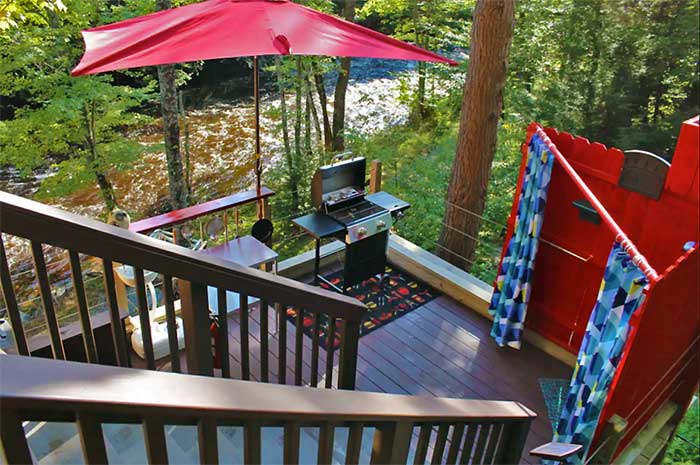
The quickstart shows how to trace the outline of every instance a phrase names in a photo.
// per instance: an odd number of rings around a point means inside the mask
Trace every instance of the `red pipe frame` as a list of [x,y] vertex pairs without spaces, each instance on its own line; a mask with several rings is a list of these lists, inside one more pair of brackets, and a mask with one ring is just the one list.
[[633,243],[594,194],[580,177],[544,131],[542,127],[538,125],[536,132],[543,141],[559,163],[575,184],[582,192],[586,198],[593,206],[601,217],[603,221],[615,234],[615,239],[627,252],[631,257],[633,261],[643,272],[651,284],[656,283],[659,279],[658,274],[643,255],[639,251]]

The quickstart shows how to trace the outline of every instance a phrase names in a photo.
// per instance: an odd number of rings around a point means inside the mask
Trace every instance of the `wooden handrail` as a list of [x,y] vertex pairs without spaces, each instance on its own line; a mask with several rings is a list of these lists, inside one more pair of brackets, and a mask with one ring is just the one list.
[[[282,426],[285,462],[298,463],[300,445],[299,427],[319,427],[318,463],[331,463],[334,452],[333,442],[335,427],[350,427],[345,451],[345,463],[358,463],[364,427],[375,427],[371,463],[406,463],[414,436],[419,436],[415,446],[417,463],[424,463],[428,451],[433,450],[431,463],[449,463],[498,464],[515,463],[519,460],[534,413],[517,402],[454,399],[351,391],[323,390],[202,377],[3,355],[0,359],[0,403],[3,422],[0,441],[8,463],[30,463],[31,459],[22,425],[25,420],[77,422],[85,463],[106,463],[106,448],[101,423],[139,423],[143,425],[146,450],[167,458],[164,425],[197,425],[201,463],[218,463],[218,426],[242,426],[244,430],[243,450],[246,463],[260,463],[260,449],[266,446],[260,430],[264,426]],[[150,463],[161,463],[148,454]],[[439,432],[432,438],[435,428]]]
[[147,233],[157,229],[170,227],[180,223],[192,220],[202,216],[210,214],[251,203],[274,196],[275,192],[263,185],[259,196],[256,190],[242,191],[231,195],[188,207],[141,220],[135,222],[130,225],[129,230],[134,232],[143,233]]
[[310,311],[318,310],[348,321],[360,321],[366,310],[366,306],[355,299],[316,287],[240,265],[182,247],[119,228],[47,205],[0,191],[0,229],[5,233],[120,263],[125,263],[143,269],[165,274],[192,282],[201,283],[253,296],[275,296],[276,300],[282,303],[306,308]]
[[[274,307],[278,325],[287,326],[287,306],[293,307],[297,313],[297,348],[304,337],[302,316],[306,314],[320,322],[322,316],[331,322],[339,321],[339,346],[337,386],[342,389],[354,389],[355,384],[360,323],[366,312],[366,306],[353,298],[227,261],[216,257],[60,210],[56,208],[0,191],[0,232],[27,239],[32,243],[35,270],[46,297],[50,292],[41,246],[47,244],[67,250],[70,258],[73,286],[82,328],[82,337],[88,361],[96,363],[103,359],[96,348],[80,265],[80,254],[101,258],[104,272],[106,301],[109,311],[113,343],[120,365],[129,366],[128,355],[125,348],[119,302],[115,294],[114,263],[125,264],[134,267],[141,339],[147,368],[156,368],[156,356],[151,335],[151,318],[146,300],[144,270],[160,274],[164,284],[178,278],[188,373],[213,376],[214,372],[211,343],[208,286],[217,288],[219,332],[221,336],[216,348],[219,355],[228,353],[227,335],[228,319],[226,290],[239,293],[239,348],[237,360],[240,364],[239,377],[247,381],[251,376],[251,356],[248,324],[251,317],[248,307],[248,296],[259,298],[258,312],[262,321],[260,327],[260,372],[262,381],[268,381],[270,368],[268,359],[270,331],[267,323],[270,308]],[[0,235],[0,285],[7,306],[19,355],[29,355],[30,349],[25,336],[4,245]],[[174,294],[166,285],[164,297],[167,316],[169,352],[172,370],[179,368],[175,329]],[[334,347],[326,347],[326,387],[332,387]],[[52,327],[58,324],[52,302],[47,297],[42,300],[46,317]],[[296,351],[295,356],[295,384],[302,384],[301,367],[303,351]],[[62,358],[61,338],[54,334],[51,342],[55,358]],[[220,356],[222,375],[231,376],[230,357]],[[311,363],[317,367],[319,355],[319,337],[314,337]],[[277,350],[281,355],[287,352],[287,338],[279,338]],[[309,384],[316,387],[319,374],[316,369]],[[286,380],[283,370],[277,381],[283,384]],[[280,357],[280,367],[284,368],[286,357]],[[328,341],[336,341],[332,334]]]
[[145,412],[187,417],[198,416],[234,417],[255,414],[263,419],[324,418],[328,420],[381,421],[399,418],[414,421],[445,421],[461,419],[527,420],[536,418],[536,414],[517,402],[443,398],[354,391],[330,390],[185,375],[165,372],[140,370],[3,354],[0,358],[0,405],[5,408],[36,411],[36,415],[44,415],[55,409],[54,418],[61,418],[60,411],[93,413],[97,410],[104,414],[121,416],[120,420],[128,420],[129,416]]

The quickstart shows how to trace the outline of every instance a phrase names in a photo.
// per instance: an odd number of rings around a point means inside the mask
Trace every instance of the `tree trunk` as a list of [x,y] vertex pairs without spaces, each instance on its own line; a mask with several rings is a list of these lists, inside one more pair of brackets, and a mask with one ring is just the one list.
[[310,107],[310,111],[316,135],[316,142],[317,150],[319,150],[321,163],[323,163],[324,155],[323,153],[324,149],[322,138],[323,135],[321,130],[320,121],[313,96],[313,82],[311,82],[311,73],[307,73],[306,87],[308,103],[307,105]]
[[[313,153],[312,149],[311,120],[312,122],[311,113],[311,106],[310,93],[306,84],[304,87],[306,96],[305,101],[304,124],[305,133],[304,136],[304,156],[307,162],[311,159]],[[308,82],[305,78],[305,84]]]
[[474,255],[476,243],[472,238],[478,237],[481,221],[479,216],[483,213],[488,183],[497,140],[498,122],[503,103],[502,94],[507,74],[507,65],[514,24],[514,0],[478,0],[475,9],[472,30],[472,45],[468,75],[464,87],[459,137],[448,192],[443,226],[439,242],[438,255],[459,267],[468,270]]
[[104,173],[96,171],[94,173],[103,199],[108,211],[111,211],[118,207],[116,196],[113,186]]
[[282,63],[279,57],[276,60],[278,85],[280,93],[280,100],[281,122],[285,158],[289,172],[288,183],[288,187],[292,197],[292,201],[295,205],[299,203],[297,187],[294,183],[292,174],[293,168],[293,158],[290,140],[289,132],[288,117],[286,101],[286,95],[282,69],[281,70]]
[[108,211],[111,211],[118,206],[113,186],[104,171],[103,163],[100,163],[99,156],[97,149],[97,140],[95,120],[95,113],[96,111],[94,99],[89,106],[86,104],[83,109],[84,113],[86,133],[87,159],[89,166],[95,177],[103,200]]
[[[418,62],[418,78],[417,89],[415,99],[415,106],[413,110],[413,119],[419,123],[423,121],[426,115],[425,104],[426,75],[427,67],[425,62]],[[421,47],[425,47],[423,40],[424,35],[421,29],[420,19],[422,15],[418,1],[414,0],[412,3],[412,11],[414,31],[415,36],[414,39],[417,46]]]
[[327,105],[327,97],[323,75],[321,73],[316,62],[312,62],[313,75],[319,97],[319,103],[321,108],[323,123],[324,145],[324,150],[329,153],[332,149],[332,142],[333,138],[332,129],[329,117]]
[[[185,177],[180,149],[180,133],[178,115],[178,105],[175,64],[157,66],[160,89],[160,96],[163,121],[164,140],[167,166],[170,200],[173,209],[179,209],[188,206],[189,194]],[[156,0],[156,6],[159,11],[171,8],[171,0]]]
[[302,126],[303,111],[302,107],[303,81],[303,70],[301,56],[296,56],[296,73],[295,96],[295,110],[294,133],[294,147],[293,166],[290,172],[290,182],[293,187],[292,197],[293,201],[292,210],[297,210],[299,203],[298,188],[299,190],[298,176],[299,168],[302,157],[302,136],[301,132]]
[[[341,68],[338,74],[334,96],[333,122],[332,129],[333,138],[332,145],[332,150],[337,151],[341,151],[345,149],[344,131],[345,123],[345,102],[347,87],[349,82],[351,62],[350,58],[345,57],[340,59]],[[345,18],[349,21],[354,21],[356,0],[346,0],[343,13]]]

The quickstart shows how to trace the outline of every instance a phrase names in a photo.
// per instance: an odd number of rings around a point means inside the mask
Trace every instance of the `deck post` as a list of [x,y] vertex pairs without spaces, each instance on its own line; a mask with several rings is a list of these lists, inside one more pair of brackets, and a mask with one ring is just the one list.
[[497,464],[509,464],[520,463],[521,458],[529,431],[532,418],[524,420],[519,420],[508,425],[503,433],[505,438],[503,445],[498,447],[503,447],[502,451],[496,461]]
[[184,325],[185,345],[188,373],[198,375],[213,376],[213,361],[211,345],[210,325],[207,290],[206,285],[183,280],[177,280],[181,298],[181,311]]
[[398,463],[406,463],[409,452],[413,429],[413,423],[409,422],[395,422],[391,423],[384,423],[376,427],[373,443],[372,452],[370,463],[376,463],[380,464],[387,463],[391,464]]
[[370,173],[369,188],[369,193],[375,193],[381,191],[382,177],[382,161],[374,159],[371,163]]
[[360,324],[358,321],[349,321],[345,320],[342,325],[339,358],[339,366],[338,389],[355,390],[359,338]]
[[263,197],[256,205],[256,209],[261,218],[270,219],[271,213],[270,208],[269,197]]

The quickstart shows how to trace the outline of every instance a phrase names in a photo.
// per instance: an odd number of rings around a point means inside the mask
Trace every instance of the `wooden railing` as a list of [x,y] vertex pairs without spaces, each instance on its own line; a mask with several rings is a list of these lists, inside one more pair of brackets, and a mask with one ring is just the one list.
[[[8,464],[32,463],[22,421],[76,422],[85,463],[104,464],[108,459],[102,427],[105,422],[141,424],[148,462],[154,464],[169,463],[165,425],[197,425],[200,463],[215,464],[220,461],[218,428],[230,426],[243,428],[243,464],[261,464],[261,451],[281,446],[284,464],[296,464],[300,457],[300,429],[315,428],[319,465],[339,461],[349,464],[358,463],[361,452],[371,450],[371,464],[404,464],[412,453],[415,463],[424,463],[429,454],[431,463],[511,464],[519,462],[530,424],[535,414],[517,402],[454,399],[326,390],[252,383],[48,360],[5,355],[0,357],[2,424],[0,436]],[[267,427],[281,427],[281,442],[260,434]],[[342,428],[348,442],[336,440]],[[372,433],[371,441],[362,438]]]
[[[189,373],[212,376],[214,372],[210,337],[207,286],[217,287],[220,330],[220,352],[229,354],[227,331],[226,291],[239,292],[241,304],[240,311],[239,366],[240,379],[250,379],[249,319],[248,296],[260,298],[260,381],[269,381],[270,366],[268,354],[273,353],[269,341],[268,313],[272,307],[276,311],[280,333],[286,328],[288,306],[298,309],[297,327],[301,328],[301,317],[305,313],[318,323],[322,317],[333,323],[338,322],[340,337],[337,383],[333,383],[335,324],[329,325],[332,333],[326,352],[326,387],[354,389],[360,321],[366,310],[365,306],[357,300],[258,270],[245,267],[172,244],[128,231],[0,191],[0,232],[30,241],[38,287],[40,291],[54,358],[61,359],[65,356],[43,255],[43,243],[68,251],[87,361],[98,364],[100,357],[95,342],[83,283],[80,254],[101,259],[104,278],[106,303],[110,317],[113,346],[119,366],[129,366],[129,355],[116,296],[113,264],[128,264],[135,268],[137,302],[147,367],[154,370],[155,366],[144,278],[144,269],[162,274],[172,367],[174,371],[180,371],[175,330],[175,295],[171,280],[177,278],[184,324],[187,368]],[[4,244],[0,239],[0,281],[18,353],[29,356],[30,350],[24,331]],[[286,384],[287,336],[279,334],[278,382]],[[312,341],[311,360],[312,374],[311,385],[318,384],[319,340],[317,331]],[[295,350],[294,355],[294,384],[302,384],[301,374],[303,350]],[[222,376],[228,377],[232,374],[230,357],[222,356]],[[302,346],[303,330],[297,330],[295,347]]]
[[233,208],[236,212],[236,221],[238,221],[238,208],[255,202],[257,209],[262,208],[261,216],[269,219],[269,199],[276,193],[263,185],[259,196],[256,190],[243,191],[231,195],[181,209],[137,221],[130,225],[129,230],[134,232],[147,233],[157,229],[168,229],[180,224],[198,219],[198,218],[220,212],[224,214],[223,224],[227,225],[227,211]]

